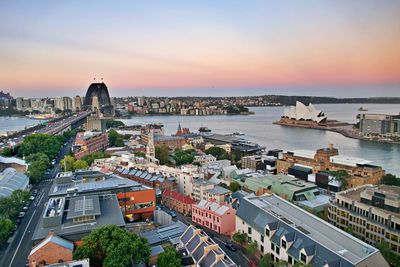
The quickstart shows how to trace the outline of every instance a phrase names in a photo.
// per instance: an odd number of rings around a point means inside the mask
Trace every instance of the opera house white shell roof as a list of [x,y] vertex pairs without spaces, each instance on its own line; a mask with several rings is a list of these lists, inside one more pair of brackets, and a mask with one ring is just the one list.
[[284,117],[285,117],[296,120],[302,120],[313,121],[319,123],[325,121],[327,118],[324,113],[320,110],[317,110],[310,102],[309,107],[298,101],[296,101],[296,106],[291,106],[287,108],[285,108],[284,113]]

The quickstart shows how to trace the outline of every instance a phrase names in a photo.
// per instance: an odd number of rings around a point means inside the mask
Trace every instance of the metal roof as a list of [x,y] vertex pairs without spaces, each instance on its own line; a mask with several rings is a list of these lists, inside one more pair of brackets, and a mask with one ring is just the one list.
[[0,174],[0,197],[7,197],[11,195],[13,191],[18,190],[24,190],[28,187],[29,183],[29,178],[23,173],[18,172],[13,168],[7,168],[2,172]]

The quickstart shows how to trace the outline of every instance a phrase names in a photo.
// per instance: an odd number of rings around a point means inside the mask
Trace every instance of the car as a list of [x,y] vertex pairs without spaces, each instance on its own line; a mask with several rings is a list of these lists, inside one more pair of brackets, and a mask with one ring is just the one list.
[[56,164],[56,160],[54,158],[51,162],[52,165],[55,165]]
[[168,212],[171,217],[173,218],[177,217],[176,213],[174,211],[170,211]]
[[24,217],[26,213],[24,212],[20,212],[18,216],[19,219],[25,218]]
[[20,225],[22,221],[19,219],[18,218],[15,222],[15,225]]
[[33,201],[34,199],[35,201],[35,196],[30,196],[29,200]]
[[28,206],[24,206],[22,210],[25,212],[28,211],[29,207]]
[[237,251],[236,247],[231,243],[227,243],[226,242],[225,247],[234,252]]

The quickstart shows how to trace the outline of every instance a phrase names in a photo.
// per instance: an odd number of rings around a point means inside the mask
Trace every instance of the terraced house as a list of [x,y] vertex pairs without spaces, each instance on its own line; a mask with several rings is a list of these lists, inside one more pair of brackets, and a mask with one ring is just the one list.
[[262,196],[248,196],[242,199],[236,214],[236,231],[247,234],[249,242],[256,241],[258,248],[263,255],[267,254],[271,254],[271,258],[275,261],[286,261],[292,266],[299,262],[316,266],[361,266],[388,266],[385,260],[378,249],[360,240],[324,221],[276,195],[270,194],[266,194]]

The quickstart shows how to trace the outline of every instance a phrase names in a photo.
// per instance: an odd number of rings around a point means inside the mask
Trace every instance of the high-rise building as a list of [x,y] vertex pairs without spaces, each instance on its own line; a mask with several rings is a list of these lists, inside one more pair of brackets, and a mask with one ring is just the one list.
[[73,110],[74,112],[78,112],[82,110],[82,98],[79,96],[75,96],[73,99]]
[[359,125],[361,132],[365,134],[392,135],[400,135],[400,115],[377,114],[365,113],[358,115],[359,121]]

